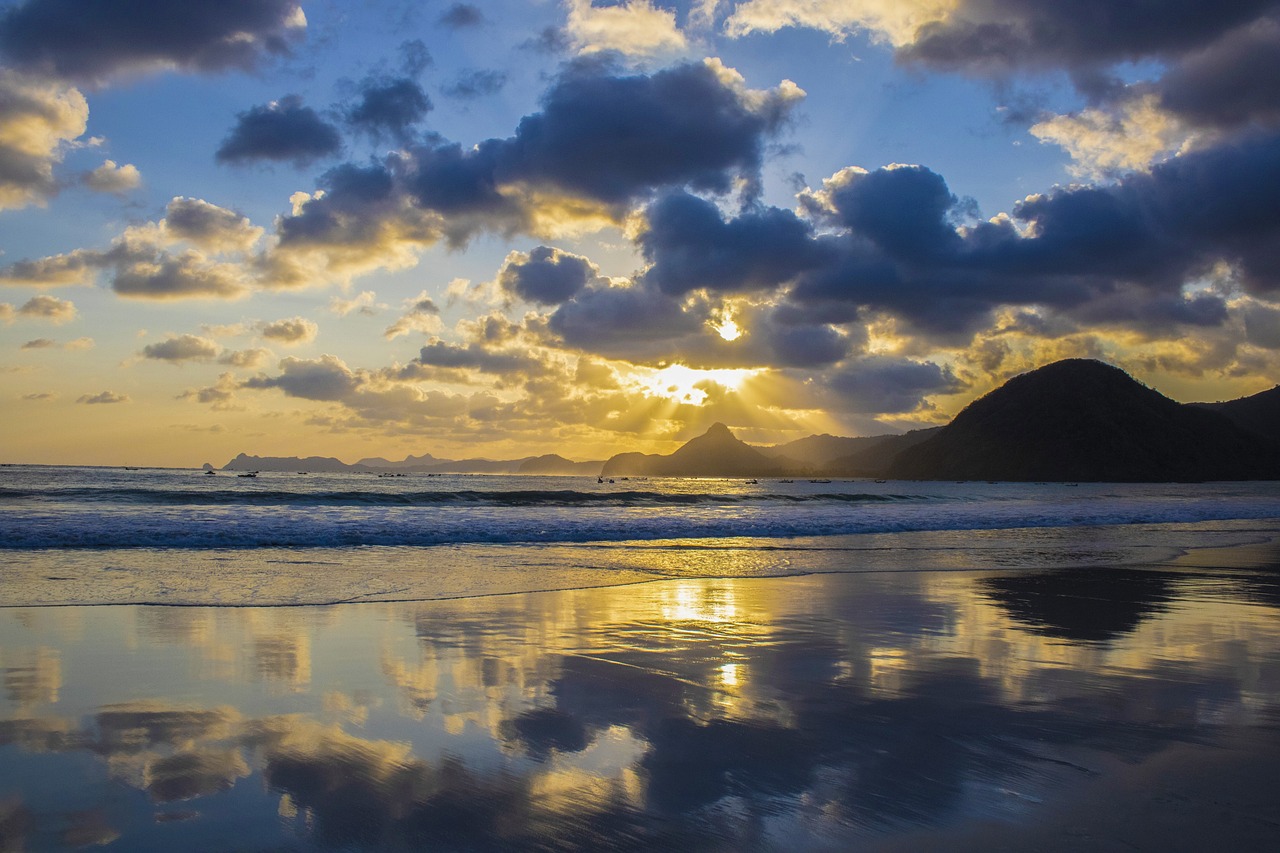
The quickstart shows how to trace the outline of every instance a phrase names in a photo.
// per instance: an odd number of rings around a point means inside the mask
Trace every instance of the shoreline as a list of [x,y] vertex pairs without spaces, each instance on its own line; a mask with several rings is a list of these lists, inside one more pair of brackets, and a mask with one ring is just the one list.
[[[997,528],[955,531],[916,531],[782,539],[724,538],[595,543],[535,543],[516,545],[369,546],[317,549],[72,549],[8,551],[6,594],[0,608],[141,606],[265,608],[452,601],[514,595],[602,589],[671,581],[916,573],[1014,571],[1028,573],[1058,569],[1123,568],[1173,569],[1191,553],[1224,548],[1242,548],[1280,541],[1280,518],[1148,524]],[[68,601],[60,586],[76,583],[81,595]]]

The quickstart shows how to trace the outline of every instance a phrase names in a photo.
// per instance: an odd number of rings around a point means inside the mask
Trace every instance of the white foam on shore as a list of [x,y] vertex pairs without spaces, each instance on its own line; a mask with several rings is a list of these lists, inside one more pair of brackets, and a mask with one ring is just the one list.
[[794,538],[720,538],[563,544],[224,549],[70,549],[5,552],[3,606],[154,604],[201,606],[282,606],[445,599],[629,584],[670,578],[783,576],[832,572],[980,571],[1153,564],[1167,561],[1190,549],[1234,546],[1280,536],[1280,519],[1143,525],[1055,527],[869,534]]

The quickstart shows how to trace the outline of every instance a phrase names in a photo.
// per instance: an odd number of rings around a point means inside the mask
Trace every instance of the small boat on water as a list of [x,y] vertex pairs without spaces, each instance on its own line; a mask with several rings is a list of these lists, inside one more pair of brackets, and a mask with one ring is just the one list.
[[216,472],[213,470],[207,470],[203,472],[205,476],[215,476]]
[[832,482],[830,479],[812,479],[808,482],[816,484],[828,484]]
[[236,475],[241,478],[256,478],[258,474],[255,470],[254,472],[247,472]]

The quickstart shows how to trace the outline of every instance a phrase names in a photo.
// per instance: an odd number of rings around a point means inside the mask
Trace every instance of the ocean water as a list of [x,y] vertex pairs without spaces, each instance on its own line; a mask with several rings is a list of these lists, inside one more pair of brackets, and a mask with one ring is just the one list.
[[0,466],[0,720],[0,850],[542,850],[551,851],[1278,850],[1280,845],[1280,488],[1277,484],[1093,485],[648,480],[263,474],[253,479],[188,471]]
[[6,565],[5,603],[315,604],[357,600],[413,600],[622,584],[667,577],[749,577],[831,572],[1125,564],[1170,558],[1177,550],[1158,531],[1174,524],[1181,529],[1178,548],[1245,542],[1280,516],[1280,483],[1138,484],[1051,484],[699,479],[615,479],[466,475],[382,477],[356,474],[263,473],[254,478],[192,470],[0,466],[0,553]]

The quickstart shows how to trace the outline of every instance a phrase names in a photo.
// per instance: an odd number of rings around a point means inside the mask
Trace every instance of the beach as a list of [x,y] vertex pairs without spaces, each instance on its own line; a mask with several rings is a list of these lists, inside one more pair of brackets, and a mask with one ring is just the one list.
[[1144,524],[892,532],[765,540],[745,538],[447,545],[433,549],[55,549],[10,550],[0,628],[0,848],[46,850],[102,845],[123,850],[520,849],[573,850],[1266,849],[1280,839],[1280,811],[1270,794],[1280,782],[1280,521],[1252,518]]

